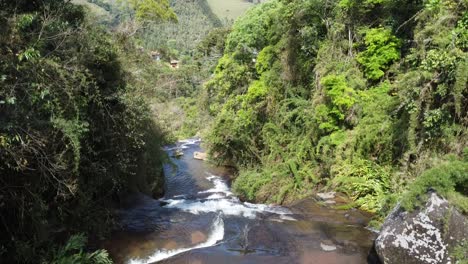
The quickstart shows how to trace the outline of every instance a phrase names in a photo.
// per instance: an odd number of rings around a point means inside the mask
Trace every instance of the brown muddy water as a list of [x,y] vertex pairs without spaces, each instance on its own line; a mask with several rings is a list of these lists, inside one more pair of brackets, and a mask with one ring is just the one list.
[[166,179],[166,193],[164,198],[157,200],[141,195],[133,198],[128,208],[121,210],[120,219],[123,229],[104,242],[103,246],[107,249],[116,263],[191,263],[195,264],[210,263],[216,264],[223,263],[294,263],[341,264],[373,263],[368,258],[376,234],[364,227],[369,220],[366,215],[356,210],[336,210],[319,205],[311,199],[306,199],[288,207],[241,202],[231,191],[228,180],[229,173],[223,168],[210,166],[202,161],[193,159],[193,152],[200,151],[199,140],[186,140],[166,149],[170,154],[178,147],[183,149],[184,155],[178,158],[171,158],[175,166],[166,165],[165,169]]

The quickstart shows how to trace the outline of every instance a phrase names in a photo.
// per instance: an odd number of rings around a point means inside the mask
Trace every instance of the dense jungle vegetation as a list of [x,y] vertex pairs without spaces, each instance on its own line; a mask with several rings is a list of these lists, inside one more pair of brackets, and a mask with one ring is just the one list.
[[[141,192],[158,197],[163,187],[162,164],[167,159],[160,147],[174,139],[202,135],[215,162],[236,167],[239,172],[233,184],[234,189],[243,199],[262,202],[290,203],[319,191],[338,191],[347,194],[354,201],[349,206],[375,212],[381,219],[398,200],[408,209],[414,208],[428,190],[434,189],[452,202],[464,213],[468,213],[468,1],[462,0],[269,0],[252,8],[234,23],[218,19],[205,0],[73,0],[0,0],[0,235],[0,259],[6,263],[112,263],[106,252],[86,244],[86,236],[93,241],[106,236],[116,225],[114,210],[128,193]],[[169,66],[170,60],[179,60],[177,71]],[[160,61],[150,57],[151,52],[160,53]]]
[[265,202],[286,203],[308,195],[318,190],[334,190],[346,193],[354,200],[353,206],[384,215],[402,196],[406,207],[411,208],[428,189],[435,189],[460,207],[463,212],[468,212],[468,52],[468,2],[464,0],[426,0],[422,1],[380,0],[336,0],[332,1],[310,0],[271,0],[250,10],[235,23],[226,41],[225,51],[216,68],[214,75],[205,85],[209,110],[216,119],[208,137],[212,155],[220,162],[238,167],[241,171],[234,183],[234,190],[246,199]]
[[[86,245],[86,234],[95,240],[104,236],[115,226],[113,210],[127,193],[138,191],[156,196],[161,195],[163,185],[162,164],[167,158],[160,148],[165,141],[165,136],[153,118],[147,101],[142,95],[147,92],[147,77],[129,71],[138,64],[152,62],[149,58],[140,54],[125,30],[115,31],[111,35],[107,29],[94,23],[84,7],[65,0],[22,1],[0,0],[0,231],[0,258],[2,263],[110,263],[107,253],[99,250],[92,253],[82,250]],[[128,22],[142,23],[176,19],[167,1],[127,0]]]

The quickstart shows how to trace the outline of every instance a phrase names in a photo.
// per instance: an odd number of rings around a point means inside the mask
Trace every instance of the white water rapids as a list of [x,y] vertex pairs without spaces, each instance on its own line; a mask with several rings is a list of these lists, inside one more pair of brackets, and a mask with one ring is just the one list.
[[217,242],[221,241],[224,237],[224,223],[222,218],[219,214],[213,223],[213,226],[211,232],[206,241],[193,247],[189,248],[182,248],[171,250],[166,250],[164,249],[158,250],[152,255],[146,259],[142,260],[141,259],[137,260],[134,259],[129,261],[129,264],[144,264],[157,262],[171,257],[181,253],[196,249],[214,246]]
[[[262,213],[268,213],[275,214],[283,218],[287,215],[292,214],[288,209],[277,206],[272,206],[261,204],[254,204],[246,202],[241,202],[238,198],[233,195],[225,181],[220,176],[210,175],[206,178],[213,183],[214,187],[208,190],[199,192],[200,195],[205,194],[212,194],[205,198],[191,200],[181,199],[173,199],[161,200],[167,203],[166,208],[173,208],[188,212],[195,214],[215,212],[218,212],[224,215],[235,216],[240,216],[252,219],[256,218],[257,214]],[[287,220],[294,220],[290,216]]]
[[204,248],[214,246],[223,240],[224,236],[224,225],[223,216],[239,216],[251,219],[255,219],[260,214],[276,215],[277,218],[271,220],[278,221],[288,220],[292,221],[296,220],[289,215],[293,214],[287,209],[282,207],[262,204],[254,204],[246,202],[241,202],[238,198],[234,196],[226,182],[221,177],[210,174],[206,178],[213,183],[213,188],[203,191],[197,192],[201,196],[209,195],[205,198],[185,199],[183,195],[176,196],[172,199],[161,199],[160,201],[167,203],[164,207],[187,212],[197,215],[204,213],[217,213],[217,216],[213,222],[210,233],[206,241],[189,248],[181,248],[172,250],[162,249],[156,250],[152,255],[145,259],[132,259],[127,263],[132,264],[141,264],[152,263],[166,259],[181,253],[196,249]]
[[122,230],[116,231],[110,239],[103,242],[103,247],[108,249],[116,264],[142,264],[159,262],[179,264],[184,263],[225,264],[236,264],[240,263],[285,264],[295,263],[302,264],[318,263],[325,264],[351,264],[374,263],[368,261],[369,251],[372,247],[375,235],[362,226],[369,218],[357,210],[340,211],[320,204],[313,199],[309,198],[298,201],[287,208],[275,205],[255,204],[241,201],[233,194],[227,179],[233,174],[229,168],[219,167],[193,158],[196,152],[203,152],[199,139],[188,139],[164,148],[172,161],[164,166],[165,180],[165,197],[158,200],[144,194],[136,194],[128,197],[119,213]]

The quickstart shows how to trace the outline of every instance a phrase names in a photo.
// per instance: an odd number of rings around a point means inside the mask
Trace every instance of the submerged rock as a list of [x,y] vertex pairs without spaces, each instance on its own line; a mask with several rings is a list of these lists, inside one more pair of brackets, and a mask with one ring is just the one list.
[[381,261],[386,264],[429,264],[454,263],[450,255],[454,247],[458,245],[468,237],[468,219],[442,198],[435,193],[431,193],[425,206],[412,212],[408,212],[397,206],[384,222],[381,232],[375,242],[375,248]]

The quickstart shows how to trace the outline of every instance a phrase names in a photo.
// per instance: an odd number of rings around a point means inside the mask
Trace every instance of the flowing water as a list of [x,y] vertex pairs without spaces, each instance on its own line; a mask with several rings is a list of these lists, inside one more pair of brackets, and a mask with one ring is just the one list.
[[[287,208],[273,205],[255,204],[240,201],[231,191],[229,185],[229,172],[223,168],[209,166],[205,162],[193,159],[193,152],[200,151],[199,140],[180,141],[177,147],[183,149],[184,155],[178,158],[171,158],[175,166],[167,165],[165,169],[166,179],[166,193],[164,198],[157,200],[141,195],[132,198],[129,207],[121,211],[121,222],[124,230],[115,234],[104,243],[116,263],[197,263],[317,263],[321,264],[334,263],[368,263],[367,259],[375,234],[364,227],[368,220],[364,214],[356,210],[341,211],[321,206],[311,199],[306,199]],[[176,149],[169,146],[166,150],[171,154]]]

